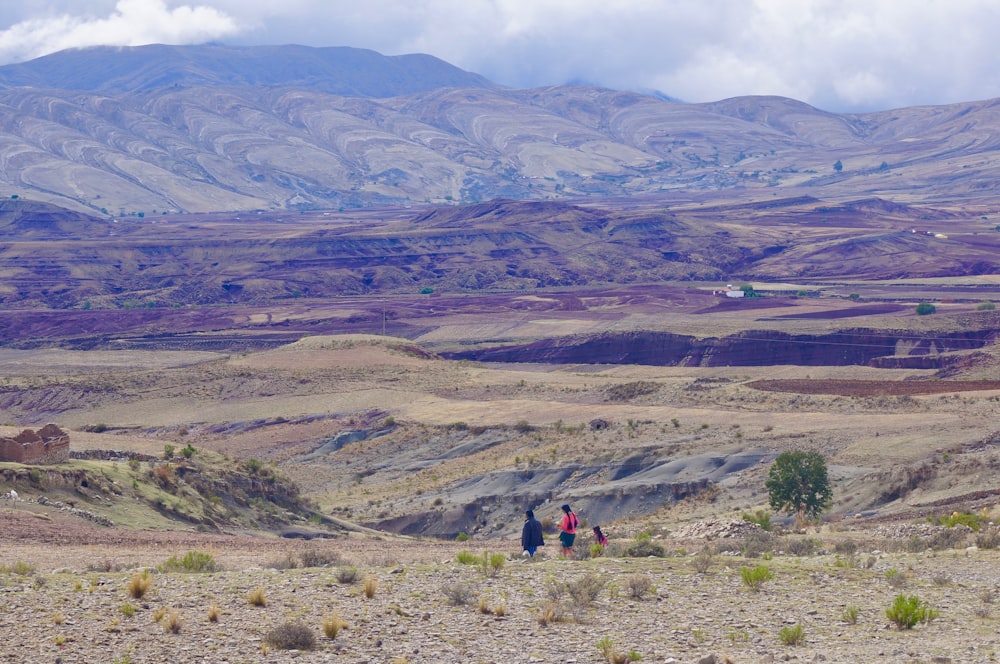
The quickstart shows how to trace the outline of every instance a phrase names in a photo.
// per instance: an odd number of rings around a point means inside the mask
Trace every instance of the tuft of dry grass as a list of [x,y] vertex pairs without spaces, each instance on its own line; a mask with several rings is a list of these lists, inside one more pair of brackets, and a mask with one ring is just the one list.
[[371,599],[375,596],[378,585],[377,579],[372,575],[365,576],[363,587],[365,598]]
[[543,627],[553,623],[564,622],[566,619],[566,615],[560,602],[551,600],[544,603],[541,608],[538,615],[538,622]]
[[176,610],[170,610],[167,614],[163,622],[164,628],[167,632],[174,634],[180,633],[182,626],[182,622],[178,613]]
[[492,614],[492,609],[489,605],[488,601],[485,597],[481,596],[478,602],[478,609],[481,614]]
[[322,622],[322,630],[325,636],[330,639],[335,639],[341,630],[348,627],[348,623],[347,623],[341,619],[338,612],[335,611],[331,614],[325,616]]
[[263,587],[257,586],[247,596],[248,603],[253,606],[264,607],[267,605],[267,599]]
[[153,579],[148,570],[143,571],[132,575],[127,584],[127,590],[129,595],[136,599],[141,599],[147,594],[151,587]]
[[221,616],[221,609],[214,602],[208,609],[207,617],[210,622],[214,623],[218,622]]

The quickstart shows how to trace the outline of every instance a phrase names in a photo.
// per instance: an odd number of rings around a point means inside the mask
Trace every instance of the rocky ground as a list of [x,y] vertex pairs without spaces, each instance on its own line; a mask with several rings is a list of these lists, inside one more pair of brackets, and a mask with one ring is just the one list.
[[[758,557],[746,557],[747,529],[726,524],[694,524],[653,535],[651,543],[663,545],[667,557],[624,557],[627,541],[613,537],[608,556],[584,560],[557,559],[554,537],[537,560],[523,561],[515,541],[450,543],[397,539],[338,539],[307,542],[191,533],[139,533],[97,527],[57,513],[44,520],[8,503],[0,509],[0,662],[114,662],[593,662],[610,661],[598,645],[650,662],[993,662],[1000,647],[994,599],[1000,586],[1000,552],[975,547],[973,534],[954,530],[950,549],[925,549],[943,530],[927,525],[827,524],[819,533],[788,535],[770,541]],[[126,587],[138,568],[153,567],[193,550],[210,554],[223,570],[213,573],[156,572],[144,598],[131,597]],[[914,595],[940,614],[935,620],[898,631],[885,614],[898,594]],[[286,650],[268,645],[268,633],[288,622],[302,623],[317,640],[312,650]],[[481,555],[485,546],[502,557],[494,574],[455,560],[461,550]],[[754,593],[742,580],[740,568],[764,565],[775,575]],[[347,625],[333,638],[324,635],[322,623],[335,615]],[[802,626],[801,643],[787,646],[780,636]],[[267,605],[253,606],[247,596],[260,587]],[[715,552],[699,572],[698,552],[706,548]],[[325,566],[301,568],[303,555]],[[372,597],[365,596],[366,581],[375,585]],[[577,551],[587,551],[591,543],[584,537]],[[357,571],[356,580],[345,579],[349,567]]]

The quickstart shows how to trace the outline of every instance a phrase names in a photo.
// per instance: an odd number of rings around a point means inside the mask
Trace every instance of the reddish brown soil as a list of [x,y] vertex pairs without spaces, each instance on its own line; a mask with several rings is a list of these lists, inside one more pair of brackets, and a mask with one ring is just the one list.
[[845,396],[909,396],[974,391],[1000,390],[1000,381],[876,381],[854,380],[760,380],[747,383],[748,386],[764,391],[787,392],[803,394],[823,394]]

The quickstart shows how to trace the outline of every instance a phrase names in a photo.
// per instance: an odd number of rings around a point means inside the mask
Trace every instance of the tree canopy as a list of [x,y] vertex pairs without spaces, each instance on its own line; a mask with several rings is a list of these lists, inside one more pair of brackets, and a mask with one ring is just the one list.
[[831,504],[832,494],[825,460],[817,451],[786,451],[777,457],[771,467],[765,485],[769,493],[770,507],[776,511],[795,515],[799,523],[807,517],[814,518]]

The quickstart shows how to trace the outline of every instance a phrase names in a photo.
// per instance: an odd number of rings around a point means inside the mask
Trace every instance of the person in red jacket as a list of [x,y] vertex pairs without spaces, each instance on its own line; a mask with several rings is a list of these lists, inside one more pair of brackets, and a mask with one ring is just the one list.
[[566,558],[572,557],[573,553],[573,546],[579,521],[577,517],[568,504],[563,504],[562,508],[564,515],[561,521],[559,538],[562,546],[562,556]]

